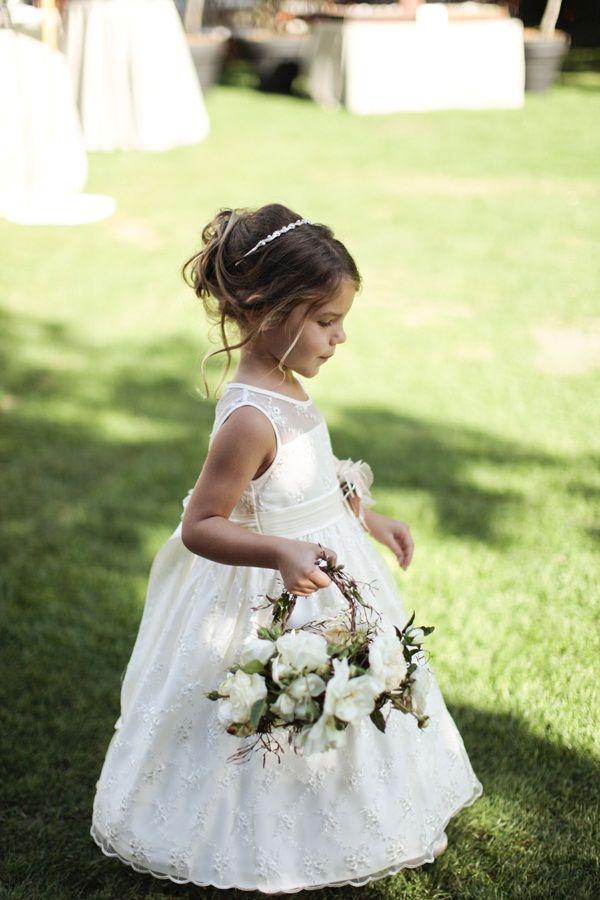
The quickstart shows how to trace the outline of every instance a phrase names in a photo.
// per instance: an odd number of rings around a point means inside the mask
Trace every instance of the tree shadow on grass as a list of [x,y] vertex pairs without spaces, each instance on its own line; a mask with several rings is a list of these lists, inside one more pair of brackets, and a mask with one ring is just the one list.
[[[171,373],[195,370],[198,349],[185,340],[104,350],[86,345],[57,324],[3,317],[2,366],[3,521],[1,534],[2,666],[5,718],[2,739],[7,774],[2,783],[4,885],[17,897],[68,898],[166,896],[223,896],[223,891],[159,882],[104,857],[89,838],[92,794],[118,711],[120,679],[135,640],[149,567],[156,549],[178,521],[181,498],[200,470],[213,415],[213,403],[199,403],[189,384]],[[435,865],[348,891],[362,897],[574,896],[566,891],[577,877],[578,897],[590,896],[594,863],[591,840],[597,771],[589,759],[563,746],[555,736],[539,737],[515,716],[449,704],[486,796],[449,825],[450,848]],[[476,432],[423,423],[388,410],[348,409],[332,436],[337,454],[360,458],[367,452],[380,486],[396,490],[419,488],[431,493],[438,505],[441,530],[495,542],[493,522],[502,501],[470,483],[464,457],[500,466],[521,463],[560,467],[562,462]],[[337,890],[309,892],[316,897],[340,896]],[[43,364],[50,348],[60,360]]]
[[[498,549],[506,549],[520,538],[511,530],[506,531],[507,511],[512,508],[516,518],[528,501],[518,489],[505,487],[508,477],[513,485],[518,474],[525,485],[533,473],[549,470],[548,479],[563,482],[570,467],[575,470],[582,462],[594,463],[583,456],[576,462],[485,433],[479,430],[406,416],[391,409],[355,406],[337,412],[338,423],[330,429],[332,444],[337,458],[365,459],[375,472],[371,493],[402,492],[419,492],[428,496],[435,510],[437,530],[443,535],[485,543]],[[499,487],[493,490],[478,484],[473,473],[483,470]],[[394,516],[394,504],[387,499],[376,508]]]

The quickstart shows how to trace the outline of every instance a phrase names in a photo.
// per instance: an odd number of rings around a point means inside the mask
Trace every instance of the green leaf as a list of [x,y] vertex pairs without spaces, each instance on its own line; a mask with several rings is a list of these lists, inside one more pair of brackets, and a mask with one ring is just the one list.
[[264,640],[272,640],[272,634],[271,629],[264,627],[260,627],[257,631],[257,636]]
[[264,669],[264,664],[258,660],[253,660],[240,667],[242,671],[248,674],[252,674],[262,672]]
[[266,712],[267,706],[266,702],[264,698],[258,700],[252,705],[250,717],[250,721],[254,728],[256,728],[263,714]]
[[352,677],[364,674],[367,670],[359,665],[355,664],[352,666],[353,672]]
[[376,709],[371,712],[370,717],[372,721],[381,732],[385,733],[386,723],[383,715],[379,709]]

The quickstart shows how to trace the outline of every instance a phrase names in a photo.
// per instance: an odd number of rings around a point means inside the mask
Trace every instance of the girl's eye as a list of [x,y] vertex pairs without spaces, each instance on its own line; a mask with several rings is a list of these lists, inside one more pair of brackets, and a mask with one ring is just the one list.
[[329,322],[319,322],[320,325],[324,327],[326,327],[332,324],[333,324],[333,320]]

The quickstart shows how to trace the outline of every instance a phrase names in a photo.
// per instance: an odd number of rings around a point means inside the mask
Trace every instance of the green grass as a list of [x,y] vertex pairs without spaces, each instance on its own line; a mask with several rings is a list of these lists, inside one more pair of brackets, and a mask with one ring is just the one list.
[[[574,68],[549,95],[528,97],[524,110],[359,117],[323,111],[300,97],[264,96],[234,85],[218,87],[207,97],[213,132],[205,144],[160,155],[121,153],[91,156],[88,190],[115,195],[119,209],[113,220],[78,228],[25,228],[0,221],[1,358],[2,525],[0,590],[3,657],[2,896],[23,900],[71,898],[218,897],[223,892],[161,882],[103,857],[88,835],[94,787],[118,711],[120,679],[134,643],[152,557],[178,521],[181,500],[202,467],[214,406],[197,395],[199,364],[209,337],[198,302],[179,279],[179,265],[196,245],[201,227],[220,206],[283,202],[302,215],[330,224],[354,254],[366,281],[347,321],[348,342],[308,388],[327,418],[336,455],[367,459],[374,469],[377,509],[409,523],[417,550],[406,574],[384,550],[409,608],[437,628],[430,640],[436,674],[484,790],[484,797],[449,824],[449,850],[434,864],[347,893],[366,898],[580,898],[596,896],[598,880],[598,755],[594,681],[597,660],[598,422],[600,175],[600,84],[597,73]],[[221,369],[210,369],[215,387]]]

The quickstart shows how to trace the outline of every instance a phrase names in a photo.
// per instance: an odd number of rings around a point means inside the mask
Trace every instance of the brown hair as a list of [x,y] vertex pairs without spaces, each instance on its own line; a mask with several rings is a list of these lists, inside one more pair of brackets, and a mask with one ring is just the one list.
[[[268,235],[302,217],[282,204],[273,203],[254,210],[224,208],[202,229],[202,248],[184,263],[182,273],[186,282],[202,300],[208,320],[219,327],[223,348],[205,354],[200,368],[208,399],[209,391],[204,372],[205,363],[210,357],[223,352],[227,353],[227,365],[219,386],[223,383],[231,363],[231,351],[243,346],[262,330],[282,324],[299,302],[308,304],[299,332],[277,366],[285,374],[283,361],[294,345],[310,312],[335,293],[344,279],[352,281],[358,291],[363,283],[354,260],[342,242],[335,238],[332,229],[322,224],[302,224],[267,243],[248,255],[243,255]],[[228,344],[227,328],[229,324],[238,328],[241,338],[238,343]]]

